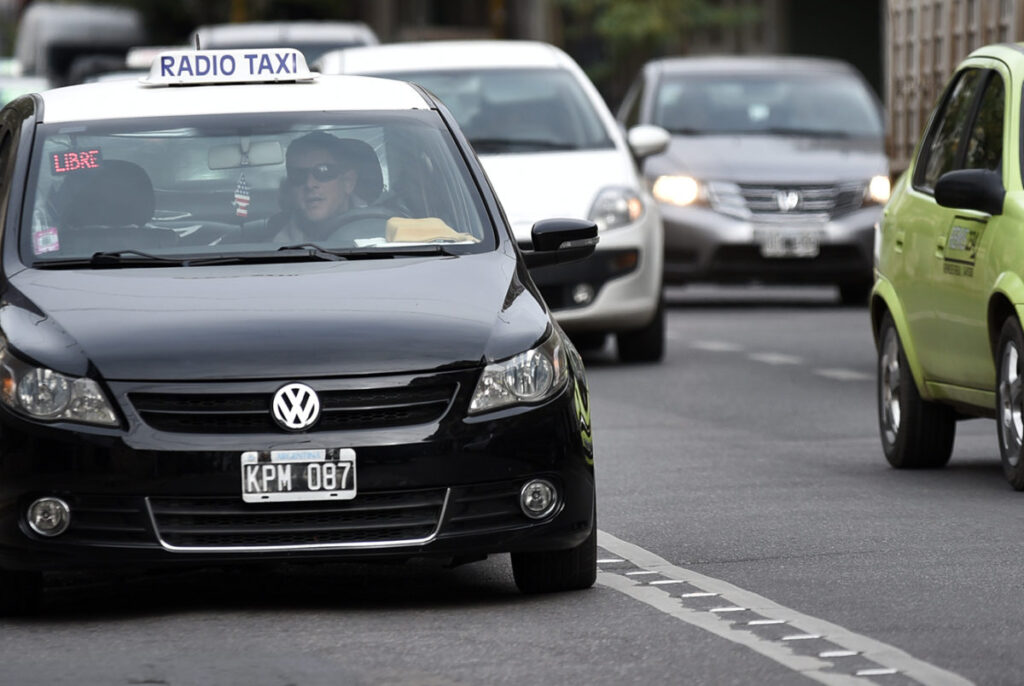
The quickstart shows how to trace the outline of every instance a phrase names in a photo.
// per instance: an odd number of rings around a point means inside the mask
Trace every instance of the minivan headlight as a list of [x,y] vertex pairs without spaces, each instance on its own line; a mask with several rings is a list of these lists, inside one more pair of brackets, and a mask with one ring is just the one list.
[[508,359],[487,365],[483,371],[471,399],[469,410],[471,414],[488,411],[515,404],[540,402],[556,394],[564,385],[568,377],[568,369],[565,346],[557,333],[552,333],[542,344]]
[[879,175],[871,178],[865,190],[865,198],[868,202],[883,205],[887,203],[891,195],[891,185],[889,177],[883,175]]
[[0,402],[12,409],[36,419],[54,421],[61,420],[108,426],[118,426],[117,417],[98,384],[92,379],[68,376],[47,368],[33,366],[13,356],[4,341],[0,339]]
[[598,225],[599,230],[613,229],[625,226],[636,221],[642,216],[644,209],[643,202],[637,193],[629,188],[621,187],[609,187],[602,190],[597,196],[591,208],[588,219]]
[[702,198],[702,188],[700,183],[693,177],[681,175],[661,175],[656,178],[652,186],[652,195],[661,202],[678,206],[687,206],[695,203]]

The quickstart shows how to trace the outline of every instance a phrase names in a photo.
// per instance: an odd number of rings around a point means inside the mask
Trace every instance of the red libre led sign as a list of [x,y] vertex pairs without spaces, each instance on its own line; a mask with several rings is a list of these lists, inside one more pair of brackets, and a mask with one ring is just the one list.
[[53,167],[53,173],[58,174],[74,171],[99,168],[101,163],[101,155],[98,149],[73,152],[56,153],[51,156]]

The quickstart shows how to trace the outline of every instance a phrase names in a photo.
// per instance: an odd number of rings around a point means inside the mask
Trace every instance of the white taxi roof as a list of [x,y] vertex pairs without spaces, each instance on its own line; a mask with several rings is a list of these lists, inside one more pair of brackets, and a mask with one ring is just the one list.
[[352,73],[365,74],[468,69],[466,68],[554,68],[567,66],[573,61],[562,51],[553,45],[535,41],[497,40],[468,40],[464,41],[425,41],[350,48],[328,52],[315,62],[324,73]]
[[42,92],[43,108],[41,122],[46,123],[188,115],[278,112],[311,112],[357,110],[395,110],[426,109],[431,106],[418,91],[405,82],[357,76],[319,76],[311,82],[169,86],[154,87],[139,81],[112,81],[71,86]]

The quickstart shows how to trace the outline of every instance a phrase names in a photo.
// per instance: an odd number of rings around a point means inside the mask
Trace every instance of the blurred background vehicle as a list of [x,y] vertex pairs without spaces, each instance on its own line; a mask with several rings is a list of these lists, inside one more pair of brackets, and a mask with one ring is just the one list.
[[560,49],[541,42],[441,41],[358,48],[326,53],[314,66],[325,73],[351,73],[404,79],[416,82],[437,95],[449,108],[480,157],[504,207],[520,245],[529,246],[531,226],[542,217],[587,217],[600,227],[600,242],[593,257],[576,263],[537,267],[530,272],[560,324],[583,347],[602,345],[608,333],[615,333],[622,361],[657,361],[663,356],[665,315],[662,300],[662,226],[657,208],[638,175],[633,159],[663,148],[669,137],[631,150],[596,89],[576,63]]
[[292,47],[301,51],[309,64],[328,51],[351,46],[376,45],[379,41],[375,33],[363,22],[296,21],[292,22],[252,22],[201,26],[194,31],[189,39],[189,45],[195,46],[198,37],[200,49],[272,48]]
[[147,42],[141,14],[135,8],[97,5],[34,2],[27,7],[19,21],[15,46],[15,57],[20,63],[25,75],[45,77],[54,85],[62,85],[82,80],[84,74],[93,73],[97,60],[107,62],[103,68],[115,68],[116,63],[122,63],[129,48]]
[[644,67],[618,110],[619,123],[628,128],[650,123],[667,129],[673,137],[667,152],[649,157],[642,167],[662,211],[665,228],[665,283],[714,282],[821,283],[838,285],[843,303],[864,303],[871,288],[874,227],[889,196],[888,164],[883,148],[882,108],[863,78],[850,66],[838,60],[762,56],[670,58],[651,61]]

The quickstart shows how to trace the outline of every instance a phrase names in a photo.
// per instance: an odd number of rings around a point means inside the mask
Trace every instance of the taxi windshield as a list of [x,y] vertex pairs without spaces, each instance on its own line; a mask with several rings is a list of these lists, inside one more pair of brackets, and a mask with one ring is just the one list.
[[374,74],[418,83],[439,97],[449,109],[478,153],[506,153],[612,148],[612,142],[595,110],[575,78],[567,71],[559,69],[535,69],[491,68]]
[[440,117],[431,111],[307,114],[251,114],[139,119],[41,125],[38,130],[19,242],[23,259],[33,266],[139,264],[201,264],[203,259],[290,259],[296,255],[337,259],[338,255],[455,254],[488,250],[495,246],[495,234],[473,180]]
[[833,74],[822,76],[803,74],[777,75],[715,74],[704,76],[681,75],[665,76],[656,93],[654,123],[674,133],[683,135],[726,134],[781,134],[882,139],[881,113],[867,88],[855,77]]

